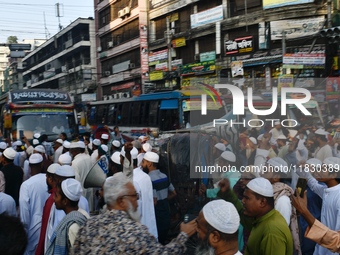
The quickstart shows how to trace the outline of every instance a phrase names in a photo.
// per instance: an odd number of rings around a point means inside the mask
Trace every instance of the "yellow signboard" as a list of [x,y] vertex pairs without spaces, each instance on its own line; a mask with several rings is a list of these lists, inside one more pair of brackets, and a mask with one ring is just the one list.
[[164,79],[164,76],[163,71],[153,71],[155,72],[151,72],[149,78],[150,81],[160,80]]
[[[201,105],[201,101],[199,100],[194,100],[190,99],[192,100],[183,100],[182,103],[182,108],[184,112],[188,111],[197,110],[201,110],[202,106]],[[221,108],[222,107],[220,103],[219,102],[215,102],[208,100],[207,103],[207,109],[210,110],[217,110]]]
[[186,39],[183,37],[179,38],[177,38],[173,40],[172,41],[172,47],[175,48],[186,46]]

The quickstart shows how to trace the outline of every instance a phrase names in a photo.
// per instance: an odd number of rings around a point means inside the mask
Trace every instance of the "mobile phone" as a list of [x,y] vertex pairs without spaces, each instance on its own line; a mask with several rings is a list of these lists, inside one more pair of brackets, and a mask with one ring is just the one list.
[[303,178],[299,178],[297,183],[296,188],[297,191],[301,198],[302,196],[303,198],[307,185],[307,179]]

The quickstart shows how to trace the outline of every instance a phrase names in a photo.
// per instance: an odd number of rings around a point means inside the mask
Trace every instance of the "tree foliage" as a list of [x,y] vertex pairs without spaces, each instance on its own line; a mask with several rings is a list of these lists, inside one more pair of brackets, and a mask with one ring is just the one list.
[[17,36],[9,36],[7,39],[7,44],[14,44],[18,43],[18,40]]

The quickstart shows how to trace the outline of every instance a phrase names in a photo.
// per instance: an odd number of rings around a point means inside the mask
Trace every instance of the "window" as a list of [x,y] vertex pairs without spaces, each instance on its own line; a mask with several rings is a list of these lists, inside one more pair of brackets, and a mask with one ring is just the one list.
[[115,111],[116,109],[114,104],[110,105],[109,104],[108,115],[108,125],[114,125],[116,122],[116,113]]
[[159,102],[157,101],[154,101],[150,102],[149,108],[149,112],[147,112],[149,117],[148,122],[147,124],[152,125],[157,125],[158,121],[158,108]]

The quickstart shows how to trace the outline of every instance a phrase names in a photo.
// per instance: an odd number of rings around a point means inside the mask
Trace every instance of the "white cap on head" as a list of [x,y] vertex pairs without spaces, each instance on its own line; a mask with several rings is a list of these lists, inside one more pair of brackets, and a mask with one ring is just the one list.
[[222,143],[218,143],[214,145],[214,147],[223,152],[226,150],[226,146]]
[[41,153],[45,153],[45,147],[42,145],[36,145],[38,146],[34,147],[34,150]]
[[37,139],[33,139],[33,144],[34,146],[39,144],[39,140]]
[[59,138],[60,139],[58,139],[54,142],[61,144],[62,145],[63,144],[63,140]]
[[214,200],[208,203],[204,206],[202,210],[205,220],[214,228],[222,233],[231,234],[235,233],[238,229],[240,224],[240,218],[235,206],[231,203],[221,199],[217,199],[219,200]]
[[7,159],[12,160],[14,159],[17,153],[14,149],[10,147],[10,148],[5,149],[3,153],[3,154]]
[[85,147],[86,147],[84,142],[82,141],[78,141],[79,147],[80,148],[85,149]]
[[59,176],[66,177],[74,177],[75,175],[75,171],[73,167],[68,165],[63,165],[59,167],[56,170],[55,174]]
[[134,147],[133,147],[130,153],[132,158],[133,159],[137,159],[138,154],[138,150]]
[[70,149],[77,148],[81,148],[80,145],[80,143],[78,142],[71,142],[70,145],[69,149],[70,147]]
[[333,169],[337,169],[336,168],[335,166],[338,165],[337,168],[339,169],[340,162],[340,158],[336,157],[330,157],[326,158],[323,162],[325,164],[333,168]]
[[277,140],[281,139],[282,140],[287,140],[287,137],[284,135],[279,135],[277,138]]
[[61,165],[71,165],[72,159],[72,157],[67,153],[63,153],[65,154],[61,154],[58,159],[58,163]]
[[121,156],[120,152],[117,152],[117,151],[113,153],[111,157],[111,160],[115,163],[120,165],[121,164],[120,161],[120,154]]
[[315,134],[319,135],[323,135],[327,137],[327,136],[329,133],[323,129],[320,128],[316,130],[315,133]]
[[252,179],[247,185],[248,188],[254,192],[260,195],[267,197],[273,197],[273,188],[271,183],[266,179],[262,177],[257,177],[259,178]]
[[320,167],[322,165],[322,161],[316,158],[311,158],[307,160],[306,163],[307,164],[314,165],[312,166]]
[[142,141],[147,137],[145,136],[142,135],[141,137],[140,135],[138,139]]
[[145,161],[146,160],[154,163],[158,163],[159,161],[159,155],[157,153],[153,152],[146,152],[144,156]]
[[257,140],[253,137],[250,137],[249,139],[255,146],[257,144]]
[[114,140],[113,142],[112,140],[112,145],[118,148],[122,145],[121,144],[118,140]]
[[234,153],[229,151],[225,151],[221,154],[220,158],[221,157],[226,160],[230,162],[236,162],[236,157]]
[[63,147],[67,149],[71,148],[70,147],[70,142],[68,141],[64,141],[63,143]]
[[43,158],[41,154],[37,153],[33,153],[29,158],[29,163],[32,164],[37,164],[42,162],[43,160]]
[[4,142],[0,142],[0,149],[5,150],[7,148],[7,144]]
[[278,167],[283,166],[280,168],[287,168],[287,162],[281,158],[279,157],[272,157],[274,158],[270,158],[267,162],[267,164],[272,165],[270,166]]
[[280,121],[276,121],[275,123],[274,121],[274,125],[281,125]]
[[146,152],[152,151],[152,146],[148,143],[144,143],[142,146],[143,150]]
[[22,146],[23,145],[21,141],[17,141],[12,144],[15,144],[17,146]]
[[40,134],[38,133],[36,133],[32,136],[36,139],[39,139],[40,138]]
[[105,153],[108,152],[108,146],[104,144],[100,145],[100,146]]
[[68,199],[72,201],[79,201],[80,198],[82,194],[83,190],[79,181],[78,181],[74,179],[70,178],[63,181],[62,180],[61,187],[63,192]]
[[102,134],[101,137],[101,139],[108,140],[109,138],[108,134]]
[[94,139],[92,143],[94,144],[92,145],[99,146],[101,143],[99,139]]
[[260,134],[257,138],[257,140],[261,141],[264,135],[262,134]]
[[47,168],[47,172],[51,174],[55,174],[58,167],[59,169],[60,165],[58,163],[54,163],[52,164]]

